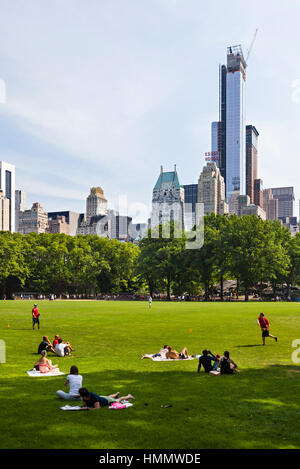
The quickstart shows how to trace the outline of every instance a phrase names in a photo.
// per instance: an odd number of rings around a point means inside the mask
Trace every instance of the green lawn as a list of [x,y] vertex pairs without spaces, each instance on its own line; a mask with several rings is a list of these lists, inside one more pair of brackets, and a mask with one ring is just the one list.
[[[0,365],[1,448],[93,448],[97,449],[128,448],[179,449],[226,448],[300,448],[300,366],[292,363],[292,340],[300,338],[300,304],[292,303],[224,303],[154,303],[150,312],[146,302],[105,302],[73,301],[39,302],[41,331],[31,329],[31,302],[0,301],[0,317],[1,339],[6,341],[7,362]],[[92,412],[64,412],[60,410],[61,401],[56,398],[55,391],[63,388],[65,377],[43,378],[29,378],[26,373],[37,359],[37,347],[44,333],[52,339],[57,332],[77,349],[71,357],[53,359],[66,374],[72,364],[77,365],[83,377],[83,385],[93,392],[104,394],[115,392],[132,393],[136,399],[134,406],[126,410],[112,411],[107,408]],[[207,348],[218,354],[228,349],[242,371],[239,375],[214,378],[203,373],[196,375],[197,361],[162,363],[139,359],[142,353],[155,353],[165,344],[170,344],[179,351],[185,345],[193,355]],[[265,347],[261,347],[261,334],[255,320],[261,310],[271,322],[271,330],[279,339],[278,344],[269,338]],[[172,404],[171,408],[161,408],[166,404]]]

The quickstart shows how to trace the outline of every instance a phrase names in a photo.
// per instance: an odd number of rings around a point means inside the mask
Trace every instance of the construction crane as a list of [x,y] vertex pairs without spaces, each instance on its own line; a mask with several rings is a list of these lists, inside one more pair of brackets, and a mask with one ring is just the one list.
[[248,64],[248,60],[254,44],[258,33],[258,27],[256,30],[250,46],[248,50],[247,56],[245,61],[246,63],[246,67]]

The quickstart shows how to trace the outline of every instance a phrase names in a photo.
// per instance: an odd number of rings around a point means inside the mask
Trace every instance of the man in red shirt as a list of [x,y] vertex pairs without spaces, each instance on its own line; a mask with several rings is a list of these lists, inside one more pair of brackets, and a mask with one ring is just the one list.
[[35,328],[35,324],[38,324],[38,329],[40,329],[40,323],[39,319],[40,313],[38,311],[37,304],[34,304],[34,306],[32,310],[33,327],[34,330]]
[[274,336],[269,333],[269,329],[270,325],[269,321],[265,317],[263,313],[260,313],[260,315],[257,320],[258,325],[261,327],[262,333],[263,345],[265,345],[265,339],[266,337],[270,337],[274,339],[277,343],[278,338]]

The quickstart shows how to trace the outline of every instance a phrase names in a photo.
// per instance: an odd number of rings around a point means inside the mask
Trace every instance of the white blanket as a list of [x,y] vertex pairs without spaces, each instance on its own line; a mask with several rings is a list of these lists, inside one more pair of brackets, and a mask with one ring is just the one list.
[[66,405],[62,407],[59,408],[62,410],[74,411],[81,410],[81,407],[79,406],[74,406]]
[[27,371],[27,374],[31,377],[51,377],[56,376],[63,375],[66,373],[64,373],[58,370],[60,369],[55,369],[47,373],[41,373],[41,372],[34,369],[32,370]]
[[[62,407],[59,408],[62,410],[70,411],[74,411],[81,410],[81,407],[79,406],[74,406],[66,405]],[[126,408],[128,407],[130,407],[134,404],[130,403],[124,402],[124,406],[125,404]],[[114,407],[108,407],[110,409],[119,410],[121,409],[117,409]]]
[[153,361],[158,362],[176,362],[174,361],[180,362],[178,361],[182,362],[191,360],[195,360],[197,358],[195,357],[191,357],[184,359],[170,359],[159,357],[153,357],[154,354],[145,354],[143,355],[147,358],[149,358]]

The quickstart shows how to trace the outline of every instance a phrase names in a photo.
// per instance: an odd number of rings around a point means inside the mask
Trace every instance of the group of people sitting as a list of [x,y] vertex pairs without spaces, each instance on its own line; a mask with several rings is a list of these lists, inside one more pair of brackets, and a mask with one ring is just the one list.
[[73,350],[74,352],[74,350],[69,342],[65,341],[57,335],[55,335],[53,342],[52,344],[47,336],[44,336],[42,341],[39,345],[38,350],[38,354],[41,354],[44,350],[47,352],[51,352],[58,356],[63,357],[67,355],[70,355]]
[[114,403],[121,403],[135,398],[130,394],[120,397],[120,392],[106,396],[93,393],[82,387],[82,375],[80,375],[77,366],[73,365],[70,369],[70,373],[67,377],[65,382],[65,386],[69,388],[69,392],[65,392],[61,390],[57,391],[56,394],[60,399],[76,401],[81,400],[83,401],[83,405],[80,410],[87,410],[98,409],[109,406]]
[[215,372],[219,373],[222,375],[231,375],[240,372],[237,365],[230,357],[230,353],[226,350],[222,358],[219,354],[214,355],[211,351],[207,350],[203,350],[202,355],[198,357],[199,361],[197,372],[198,373],[200,372],[202,365],[206,373]]
[[166,345],[157,353],[152,355],[144,354],[142,355],[141,359],[150,359],[160,357],[161,359],[180,360],[191,358],[191,357],[199,359],[199,363],[197,372],[200,373],[202,365],[206,373],[215,372],[219,374],[234,374],[240,372],[237,365],[230,357],[230,353],[226,350],[222,358],[219,354],[214,355],[211,351],[207,350],[203,350],[202,355],[189,355],[187,347],[184,347],[182,351],[179,353],[170,346]]

